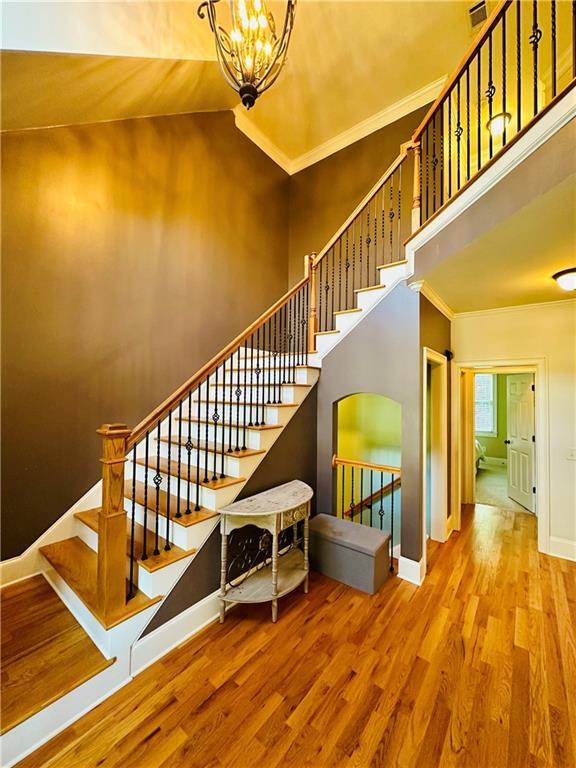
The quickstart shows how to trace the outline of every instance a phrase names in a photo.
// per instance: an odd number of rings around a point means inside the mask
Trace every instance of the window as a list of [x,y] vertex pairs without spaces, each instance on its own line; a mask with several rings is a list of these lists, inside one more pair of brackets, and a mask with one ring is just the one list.
[[475,433],[480,435],[489,436],[497,436],[497,392],[496,383],[497,379],[495,374],[475,374]]

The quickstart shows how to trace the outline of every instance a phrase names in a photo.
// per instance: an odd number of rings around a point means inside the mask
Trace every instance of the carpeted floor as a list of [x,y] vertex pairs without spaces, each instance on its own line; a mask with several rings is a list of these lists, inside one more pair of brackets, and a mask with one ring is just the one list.
[[476,475],[476,502],[497,507],[504,509],[518,511],[527,511],[524,507],[508,497],[507,492],[507,470],[506,466],[491,464],[486,464],[482,461]]

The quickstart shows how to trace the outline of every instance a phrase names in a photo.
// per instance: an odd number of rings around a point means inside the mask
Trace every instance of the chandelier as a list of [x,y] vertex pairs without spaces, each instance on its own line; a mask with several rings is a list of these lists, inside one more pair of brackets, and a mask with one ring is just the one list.
[[273,14],[267,10],[265,0],[228,0],[230,32],[218,23],[216,5],[220,0],[206,0],[198,7],[198,15],[203,19],[207,13],[211,29],[214,34],[217,54],[223,74],[230,86],[239,93],[243,105],[248,109],[252,107],[259,95],[271,87],[278,77],[284,63],[293,26],[296,0],[286,0],[286,10],[282,32],[278,36]]

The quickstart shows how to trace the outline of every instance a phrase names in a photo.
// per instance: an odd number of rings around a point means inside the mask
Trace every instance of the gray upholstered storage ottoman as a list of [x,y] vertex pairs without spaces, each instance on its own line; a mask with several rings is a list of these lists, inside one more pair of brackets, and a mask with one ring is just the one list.
[[312,568],[327,576],[360,590],[371,594],[376,593],[389,575],[389,544],[390,536],[376,529],[326,514],[319,514],[310,520],[310,560]]

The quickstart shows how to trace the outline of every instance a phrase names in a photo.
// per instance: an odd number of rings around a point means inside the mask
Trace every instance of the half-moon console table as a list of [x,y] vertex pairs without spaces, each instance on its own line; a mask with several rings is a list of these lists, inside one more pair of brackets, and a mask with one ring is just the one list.
[[[220,622],[224,622],[226,603],[258,603],[272,601],[272,622],[277,621],[278,599],[304,583],[304,593],[308,592],[309,558],[308,560],[310,503],[314,491],[302,481],[295,480],[221,508],[220,528],[222,537],[221,556]],[[239,583],[228,582],[228,537],[231,532],[248,525],[253,525],[268,532],[272,538],[271,557],[239,579]],[[293,527],[293,543],[285,554],[279,554],[279,534],[289,527]],[[298,546],[298,524],[303,520],[303,551]]]

